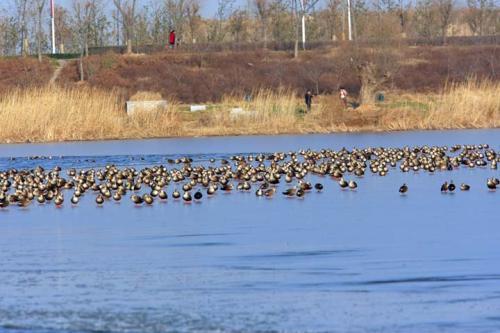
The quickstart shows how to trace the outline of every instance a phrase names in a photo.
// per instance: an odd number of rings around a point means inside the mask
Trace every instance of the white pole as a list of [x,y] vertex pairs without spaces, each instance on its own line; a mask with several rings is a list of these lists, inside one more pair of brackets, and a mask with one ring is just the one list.
[[306,30],[305,19],[306,11],[305,7],[304,0],[300,0],[300,4],[302,17],[302,40],[303,48],[305,51],[306,47]]
[[306,24],[305,15],[303,15],[302,18],[302,36],[303,48],[305,51],[306,47]]
[[351,4],[350,0],[347,0],[348,20],[348,37],[349,41],[352,41],[352,31],[351,14]]
[[52,54],[54,54],[56,53],[55,36],[55,15],[54,0],[51,0],[51,25],[52,43]]

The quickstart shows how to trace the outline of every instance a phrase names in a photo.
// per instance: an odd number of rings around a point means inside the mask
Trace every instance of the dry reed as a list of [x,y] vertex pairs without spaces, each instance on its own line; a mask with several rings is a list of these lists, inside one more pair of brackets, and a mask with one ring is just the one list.
[[[420,129],[454,129],[477,128],[496,128],[500,127],[500,87],[500,83],[485,80],[479,81],[470,78],[467,82],[460,84],[452,84],[446,87],[440,94],[423,96],[417,95],[405,106],[399,109],[389,110],[383,114],[379,122],[380,129],[397,130]],[[423,109],[414,106],[416,105],[423,106]]]
[[[316,133],[360,131],[377,131],[423,129],[479,128],[500,128],[500,83],[470,80],[464,84],[447,86],[440,95],[388,96],[399,102],[396,106],[378,105],[373,109],[344,110],[335,96],[323,96],[316,98],[312,113],[303,114],[303,101],[289,90],[281,89],[276,92],[269,90],[257,90],[250,101],[245,101],[239,96],[226,97],[221,104],[212,107],[207,111],[195,113],[181,111],[184,107],[170,100],[167,110],[140,112],[128,118],[124,110],[124,100],[120,100],[119,94],[81,86],[74,88],[44,87],[25,90],[17,89],[0,96],[0,113],[2,128],[0,132],[0,142],[35,142],[165,137],[186,136],[302,133]],[[229,109],[241,106],[247,113],[243,116],[232,116]]]

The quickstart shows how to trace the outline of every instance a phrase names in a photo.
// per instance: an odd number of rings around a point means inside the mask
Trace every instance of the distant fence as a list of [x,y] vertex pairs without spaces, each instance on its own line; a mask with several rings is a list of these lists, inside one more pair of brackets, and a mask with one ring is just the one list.
[[[479,36],[447,37],[444,42],[442,38],[410,38],[398,40],[393,40],[394,43],[401,43],[411,46],[440,46],[445,45],[460,45],[466,46],[479,45],[500,45],[500,35],[492,36]],[[208,43],[182,44],[178,46],[177,50],[187,52],[211,52],[234,51],[252,51],[264,49],[264,43],[258,42],[256,43]],[[104,54],[110,52],[122,54],[126,52],[126,46],[108,46],[104,47],[90,47],[88,52],[92,55]],[[307,49],[312,50],[317,50],[340,46],[347,43],[346,41],[318,41],[307,43]],[[133,52],[138,53],[150,54],[160,52],[166,49],[165,45],[143,45],[143,46],[133,46]],[[267,43],[267,49],[274,51],[293,51],[295,44],[292,40],[288,42],[271,42]],[[353,42],[358,45],[363,46],[375,46],[380,42],[376,40],[360,40]],[[299,48],[303,47],[300,43]]]
[[[441,46],[445,45],[460,46],[500,45],[500,35],[493,35],[491,36],[463,36],[447,37],[444,42],[442,37],[432,38],[416,38],[396,39],[388,42],[390,43],[412,46]],[[208,43],[182,44],[177,47],[176,51],[183,52],[195,52],[204,53],[230,51],[236,52],[241,51],[256,51],[264,49],[264,43],[260,42],[254,43]],[[104,46],[102,47],[89,47],[89,55],[99,55],[111,52],[112,53],[122,54],[126,53],[127,46]],[[307,50],[318,50],[347,45],[348,41],[317,41],[307,43]],[[145,45],[141,46],[133,46],[133,53],[151,54],[161,52],[167,50],[164,45]],[[293,52],[295,45],[293,41],[287,42],[271,42],[267,43],[267,49],[273,51],[284,51]],[[62,54],[44,54],[48,57],[59,60],[80,58],[80,53],[66,53]],[[377,40],[357,40],[352,42],[359,46],[373,47],[381,42]],[[302,49],[302,44],[299,44],[299,49]]]

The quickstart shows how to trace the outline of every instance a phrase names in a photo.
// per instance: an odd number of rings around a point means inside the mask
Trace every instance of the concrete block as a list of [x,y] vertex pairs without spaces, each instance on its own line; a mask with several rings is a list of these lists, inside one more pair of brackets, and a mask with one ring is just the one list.
[[230,116],[231,118],[244,117],[252,116],[256,113],[251,111],[246,111],[242,108],[234,108],[230,110]]
[[241,114],[245,112],[242,108],[232,108],[230,112],[233,115],[237,115]]
[[126,103],[127,115],[130,116],[139,111],[144,111],[165,110],[167,107],[167,101],[165,100],[157,100],[155,101],[127,101]]
[[190,109],[191,112],[206,111],[207,107],[206,105],[192,105],[191,104]]

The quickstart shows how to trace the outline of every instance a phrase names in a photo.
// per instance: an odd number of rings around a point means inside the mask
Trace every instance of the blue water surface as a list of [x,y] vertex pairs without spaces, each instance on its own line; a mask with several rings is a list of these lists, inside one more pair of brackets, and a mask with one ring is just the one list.
[[[463,168],[450,172],[402,173],[396,168],[383,177],[368,173],[364,178],[355,178],[360,187],[355,191],[344,191],[329,177],[309,176],[308,180],[325,184],[324,192],[308,194],[304,199],[289,199],[279,195],[272,198],[258,198],[252,193],[220,193],[199,203],[187,204],[170,200],[147,207],[135,207],[127,200],[96,207],[92,196],[84,197],[78,207],[31,206],[24,208],[11,207],[0,211],[0,331],[12,333],[141,332],[494,332],[500,332],[500,194],[486,189],[486,178],[499,176],[499,171],[486,168]],[[500,152],[500,130],[480,131],[416,132],[383,134],[350,134],[295,136],[206,138],[0,146],[0,169],[64,166],[82,168],[96,168],[111,164],[140,167],[166,163],[167,158],[189,156],[198,164],[206,164],[210,158],[225,158],[234,153],[251,153],[311,149],[419,145],[488,144]],[[443,181],[471,184],[471,191],[442,194],[439,189]],[[411,188],[405,197],[397,192],[403,182]],[[51,159],[29,159],[34,155],[51,156]]]

